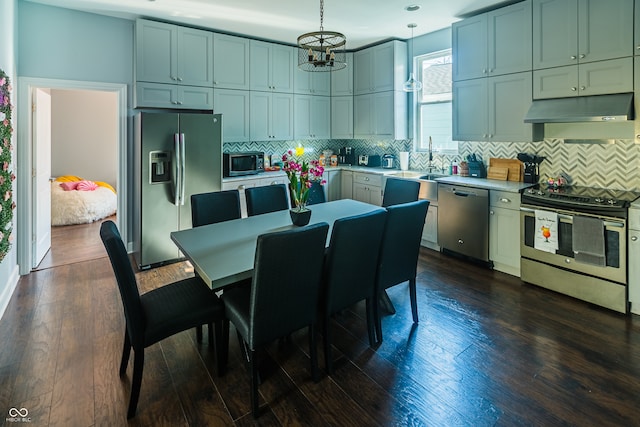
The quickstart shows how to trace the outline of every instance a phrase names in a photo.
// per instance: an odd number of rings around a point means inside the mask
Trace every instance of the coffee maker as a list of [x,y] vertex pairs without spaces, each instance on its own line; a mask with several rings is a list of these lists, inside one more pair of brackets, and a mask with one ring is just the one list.
[[355,152],[353,147],[344,147],[339,149],[338,158],[338,164],[347,165],[356,165],[356,159]]

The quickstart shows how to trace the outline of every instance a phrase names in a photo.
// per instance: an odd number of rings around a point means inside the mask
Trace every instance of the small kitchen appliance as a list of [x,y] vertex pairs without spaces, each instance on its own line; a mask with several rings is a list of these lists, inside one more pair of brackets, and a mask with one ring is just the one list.
[[359,156],[358,161],[358,166],[376,167],[380,167],[381,163],[381,159],[379,155],[369,155],[363,154]]
[[394,163],[396,158],[394,155],[390,154],[386,154],[382,156],[382,167],[386,169],[390,169],[394,168]]
[[345,165],[356,165],[356,160],[355,152],[353,147],[344,147],[339,149],[337,160],[338,164]]
[[531,155],[526,153],[519,153],[517,156],[518,160],[522,161],[524,165],[524,179],[523,179],[525,183],[538,183],[539,179],[539,165],[545,158],[540,156],[535,155]]

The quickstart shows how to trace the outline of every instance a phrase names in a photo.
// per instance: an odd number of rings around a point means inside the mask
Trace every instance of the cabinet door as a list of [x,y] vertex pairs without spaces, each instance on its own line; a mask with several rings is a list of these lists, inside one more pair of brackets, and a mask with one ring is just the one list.
[[532,102],[532,72],[525,72],[487,78],[489,103],[489,139],[493,141],[514,142],[529,142],[533,140],[533,124],[524,123],[524,118]]
[[299,140],[307,140],[312,139],[311,123],[312,111],[312,96],[306,95],[294,95],[294,108],[295,112],[294,129],[294,139]]
[[272,137],[270,124],[271,120],[271,94],[266,92],[250,91],[250,138],[254,141],[267,141],[273,139]]
[[354,137],[353,114],[353,96],[338,96],[334,97],[331,97],[331,138],[338,139],[351,139]]
[[205,87],[213,87],[213,33],[207,31],[178,26],[178,61],[177,65],[178,73],[177,78],[178,84]]
[[178,100],[178,104],[179,108],[190,109],[213,110],[213,88],[190,86],[177,86]]
[[223,142],[246,142],[250,141],[249,116],[250,118],[250,92],[242,90],[218,89],[217,87],[214,91],[214,112],[223,114]]
[[[373,70],[373,85],[372,92],[390,91],[394,90],[395,60],[394,54],[395,52],[395,42],[388,42],[372,48],[374,54],[373,59],[374,63]],[[406,54],[405,56],[405,63],[406,61]]]
[[634,16],[634,21],[637,25],[634,25],[634,54],[636,55],[640,55],[640,7],[635,7],[634,10],[635,11]]
[[293,95],[285,93],[274,93],[272,96],[272,122],[271,126],[273,139],[282,140],[292,140],[294,135],[293,128]]
[[269,74],[271,65],[271,55],[270,44],[265,42],[255,40],[251,39],[250,42],[250,59],[252,66],[250,66],[250,89],[253,91],[271,91],[272,87]]
[[294,74],[294,93],[300,94],[319,95],[330,95],[330,75],[334,72],[311,72],[302,70],[296,66]]
[[578,0],[533,0],[533,70],[573,64],[577,64],[578,46],[578,27],[577,8]]
[[452,75],[453,80],[463,80],[485,76],[487,71],[487,18],[485,13],[477,16],[465,19],[452,25],[452,44],[453,48]]
[[178,103],[177,85],[171,84],[164,84],[140,82],[136,82],[135,87],[135,108],[147,107],[156,108],[179,108]]
[[[640,314],[640,263],[636,262],[629,262],[629,282],[628,297],[631,304],[631,312],[635,314]],[[640,230],[629,229],[629,235],[628,254],[629,260],[636,260],[640,259]]]
[[324,96],[312,96],[311,113],[310,122],[311,120],[311,134],[314,139],[329,139],[331,132],[330,122],[331,116],[330,110],[331,108],[330,97]]
[[358,95],[354,97],[354,135],[358,138],[366,138],[374,135],[372,119],[374,106],[372,100],[373,95],[368,94],[366,95]]
[[177,63],[177,51],[178,47],[177,26],[158,22],[137,19],[136,24],[136,81],[163,83],[176,83],[178,74]]
[[633,59],[631,57],[612,60],[581,64],[578,67],[579,95],[595,95],[613,93],[633,92]]
[[341,173],[341,195],[340,193],[342,199],[353,199],[353,171],[347,171],[343,170]]
[[354,53],[354,93],[357,95],[371,93],[373,86],[373,52],[372,48],[368,48]]
[[633,44],[633,22],[634,0],[579,0],[578,5],[578,59],[580,63],[632,56],[634,51]]
[[214,62],[214,88],[237,89],[249,90],[250,86],[250,71],[249,67],[250,55],[250,40],[245,38],[238,37],[220,34],[214,34],[214,54],[216,59]]
[[532,9],[530,0],[501,8],[487,14],[488,26],[488,65],[487,70],[489,75],[495,75],[529,71],[532,67]]
[[422,240],[432,243],[437,244],[437,223],[438,207],[430,205],[426,217],[422,235]]
[[387,91],[373,94],[371,98],[372,103],[373,115],[372,121],[373,133],[375,136],[393,138],[394,134],[394,120],[395,116],[394,111],[394,91]]
[[272,44],[271,47],[270,78],[273,91],[278,92],[293,93],[293,86],[294,80],[293,76],[294,68],[294,48],[289,46],[280,45],[276,44]]
[[487,79],[482,78],[455,82],[453,84],[453,98],[452,103],[453,117],[452,119],[453,123],[452,136],[454,140],[469,141],[482,141],[487,140],[488,134],[488,112]]
[[570,65],[572,66],[558,67],[533,71],[533,99],[542,99],[568,97],[578,96],[578,65]]
[[324,186],[325,195],[327,201],[332,201],[341,199],[341,191],[342,187],[341,182],[341,170],[333,170],[329,171],[325,170],[323,178],[326,182]]
[[489,259],[493,261],[496,269],[516,276],[520,276],[520,218],[519,211],[495,207],[490,207],[489,227],[490,231],[489,242]]
[[370,192],[368,187],[364,184],[358,183],[353,183],[353,194],[352,199],[366,203],[370,203]]
[[354,92],[353,87],[353,72],[354,68],[353,57],[354,57],[353,53],[347,53],[346,56],[347,66],[343,69],[331,72],[331,96],[340,96],[353,95]]

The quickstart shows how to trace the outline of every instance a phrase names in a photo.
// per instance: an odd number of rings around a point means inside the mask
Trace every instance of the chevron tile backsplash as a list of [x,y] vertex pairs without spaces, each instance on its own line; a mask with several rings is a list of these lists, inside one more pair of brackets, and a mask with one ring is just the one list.
[[[460,160],[473,153],[480,156],[487,165],[491,157],[516,158],[518,153],[523,152],[546,157],[540,166],[541,180],[556,176],[561,172],[567,174],[575,185],[640,191],[640,145],[631,140],[623,139],[614,140],[613,144],[568,144],[560,139],[546,139],[542,141],[524,143],[502,142],[459,142],[459,154],[455,156],[442,156],[435,154],[432,164],[434,172],[447,171],[451,161]],[[238,143],[225,143],[222,151],[262,151],[266,153],[280,155],[299,144],[305,147],[310,158],[317,158],[323,150],[330,149],[337,153],[340,147],[349,146],[354,147],[356,154],[393,154],[397,156],[400,151],[410,151],[410,161],[409,168],[413,170],[425,170],[429,167],[428,154],[411,150],[411,140],[306,140],[304,141],[281,141]]]

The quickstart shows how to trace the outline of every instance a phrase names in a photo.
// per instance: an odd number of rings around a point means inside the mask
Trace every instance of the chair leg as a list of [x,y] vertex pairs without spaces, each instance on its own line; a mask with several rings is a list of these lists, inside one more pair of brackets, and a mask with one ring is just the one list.
[[201,344],[203,336],[202,325],[199,325],[197,326],[196,327],[196,332],[197,342]]
[[383,339],[382,332],[381,323],[380,304],[378,295],[375,295],[373,299],[373,309],[375,324],[375,329],[377,341],[377,345],[378,344],[382,343]]
[[376,343],[375,331],[374,322],[375,322],[374,317],[374,310],[371,298],[366,298],[366,307],[367,327],[369,342],[370,347],[375,347]]
[[127,414],[127,418],[130,419],[134,417],[136,412],[140,391],[142,378],[144,363],[144,349],[139,349],[141,350],[135,352],[134,359],[134,365],[130,399],[129,406]]
[[323,339],[324,347],[325,367],[326,370],[329,375],[333,374],[332,359],[331,345],[330,330],[330,315],[325,315],[323,321]]
[[217,360],[217,371],[219,377],[223,375],[226,371],[228,360],[229,334],[229,319],[223,319],[215,322],[215,348]]
[[125,375],[130,355],[131,347],[129,336],[127,330],[125,329],[123,349],[119,373],[121,377]]
[[414,324],[419,322],[418,315],[417,300],[416,281],[415,276],[414,278],[409,280],[409,284],[410,296],[411,305],[413,320]]
[[309,327],[309,342],[310,352],[311,366],[312,378],[315,382],[319,382],[319,376],[317,346],[317,337],[316,324],[312,323]]
[[258,384],[259,386],[258,370],[256,358],[256,351],[252,349],[249,349],[248,352],[251,380],[251,401],[253,417],[258,419],[259,413],[259,405]]

